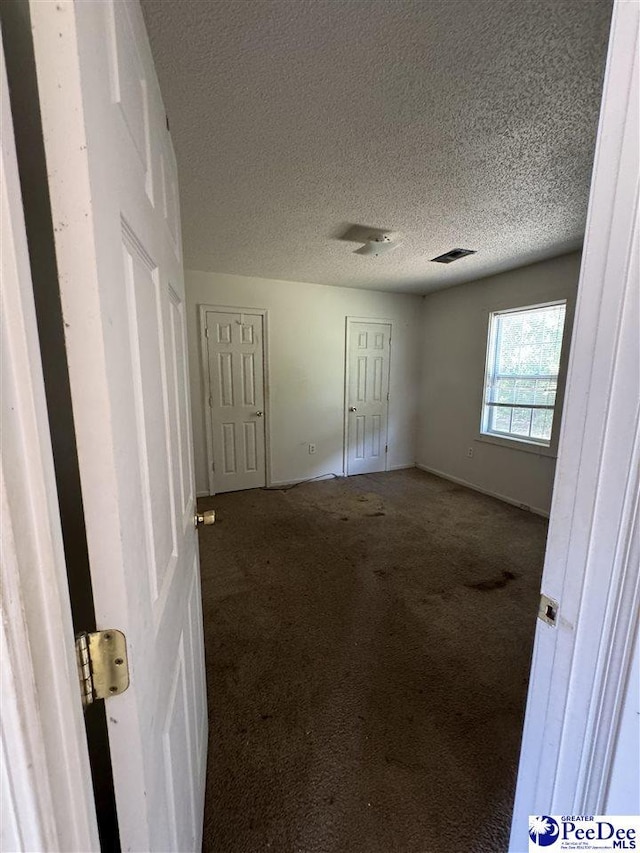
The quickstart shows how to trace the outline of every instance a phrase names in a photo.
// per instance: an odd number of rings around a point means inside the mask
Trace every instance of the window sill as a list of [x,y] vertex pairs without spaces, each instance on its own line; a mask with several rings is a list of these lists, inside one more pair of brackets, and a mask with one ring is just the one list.
[[549,447],[515,439],[498,436],[483,434],[479,434],[474,441],[496,445],[518,451],[522,451],[545,457],[557,459],[557,450],[552,446]]

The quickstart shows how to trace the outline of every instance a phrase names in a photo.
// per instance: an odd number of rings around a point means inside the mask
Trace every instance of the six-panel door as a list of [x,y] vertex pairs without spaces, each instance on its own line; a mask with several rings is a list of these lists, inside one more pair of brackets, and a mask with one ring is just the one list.
[[127,638],[131,685],[125,693],[107,700],[107,718],[122,849],[140,851],[196,851],[201,845],[207,742],[207,718],[198,550],[194,521],[195,499],[190,416],[184,294],[176,163],[139,4],[125,0],[75,3],[59,0],[55,3],[31,2],[31,10],[73,406],[97,628],[120,628]]
[[213,482],[216,493],[261,487],[265,485],[265,446],[263,316],[259,314],[206,311],[206,338],[208,363],[209,401],[211,412],[211,442],[213,453]]
[[347,437],[347,475],[378,472],[386,470],[387,430],[391,329],[390,324],[371,322],[360,322],[350,321],[348,326]]

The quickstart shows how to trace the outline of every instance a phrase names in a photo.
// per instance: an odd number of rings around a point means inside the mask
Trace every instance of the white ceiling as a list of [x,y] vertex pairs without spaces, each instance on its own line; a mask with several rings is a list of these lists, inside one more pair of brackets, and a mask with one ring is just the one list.
[[[420,293],[470,280],[578,248],[583,234],[611,6],[610,0],[205,0],[142,0],[179,164],[185,261],[188,268],[271,278]],[[354,254],[359,245],[337,239],[354,223],[401,233],[403,245],[375,259]],[[430,258],[456,247],[475,249],[478,253],[447,266],[430,262]]]

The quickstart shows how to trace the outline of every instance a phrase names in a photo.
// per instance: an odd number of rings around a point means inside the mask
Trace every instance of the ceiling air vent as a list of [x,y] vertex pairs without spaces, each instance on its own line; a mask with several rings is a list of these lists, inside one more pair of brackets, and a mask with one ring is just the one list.
[[430,260],[433,262],[447,264],[464,257],[476,253],[476,250],[471,250],[460,248],[455,248]]

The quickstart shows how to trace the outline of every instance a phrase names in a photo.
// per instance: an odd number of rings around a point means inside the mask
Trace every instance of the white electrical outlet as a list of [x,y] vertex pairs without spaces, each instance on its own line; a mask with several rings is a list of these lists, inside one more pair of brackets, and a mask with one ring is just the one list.
[[474,452],[474,451],[473,447],[469,447],[467,451],[467,454],[468,458],[473,458]]
[[314,443],[310,443],[308,446],[308,450],[309,454],[315,454],[316,452],[316,444]]

